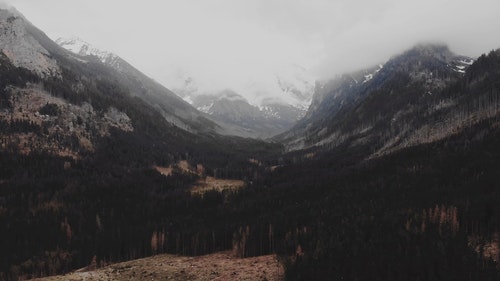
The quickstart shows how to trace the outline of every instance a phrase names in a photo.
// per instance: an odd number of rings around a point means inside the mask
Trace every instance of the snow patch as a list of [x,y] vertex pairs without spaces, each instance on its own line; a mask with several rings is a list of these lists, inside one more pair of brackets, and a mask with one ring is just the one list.
[[372,78],[373,80],[373,74],[367,74],[369,75],[364,75],[365,79],[363,82],[364,83],[365,83],[371,80]]
[[472,65],[474,63],[474,59],[463,59],[458,62],[468,65]]
[[191,96],[186,96],[182,98],[184,99],[183,100],[190,104],[191,105],[193,105],[194,101],[193,101]]
[[211,110],[214,104],[213,102],[208,105],[202,106],[197,108],[198,111],[203,112],[209,114],[210,114],[210,110]]
[[373,78],[383,67],[383,65],[381,64],[379,64],[377,69],[372,73],[365,75],[364,74],[364,78],[365,78],[363,82],[362,82],[363,84],[373,79]]
[[73,53],[83,56],[94,56],[98,58],[102,63],[109,64],[113,65],[113,63],[117,63],[118,56],[110,52],[104,51],[100,49],[95,47],[83,40],[77,37],[70,38],[60,38],[55,41],[57,44]]

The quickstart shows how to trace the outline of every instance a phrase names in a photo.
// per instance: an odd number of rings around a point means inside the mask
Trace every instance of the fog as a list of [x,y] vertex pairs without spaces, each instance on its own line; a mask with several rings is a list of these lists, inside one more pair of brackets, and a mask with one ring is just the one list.
[[11,0],[10,3],[52,38],[77,36],[100,48],[114,52],[127,60],[150,76],[170,88],[175,88],[188,77],[193,77],[201,87],[210,90],[230,88],[242,91],[246,88],[254,88],[244,93],[250,101],[255,99],[251,95],[273,95],[267,86],[276,74],[294,65],[307,69],[307,75],[314,79],[327,79],[335,75],[386,61],[390,57],[419,42],[442,42],[448,44],[453,52],[474,57],[500,47],[500,0],[457,1],[445,0],[422,0],[418,1],[394,0],[240,0],[168,0],[164,1],[146,0],[141,1],[93,0],[82,1],[52,0],[39,1],[27,0]]

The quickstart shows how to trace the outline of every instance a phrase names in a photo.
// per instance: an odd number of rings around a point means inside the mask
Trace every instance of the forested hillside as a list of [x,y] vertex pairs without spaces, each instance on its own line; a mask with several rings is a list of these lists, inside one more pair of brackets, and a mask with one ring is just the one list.
[[274,254],[284,266],[286,280],[499,280],[500,198],[499,180],[500,138],[500,50],[492,51],[473,62],[453,54],[441,46],[417,46],[371,72],[358,72],[367,80],[354,82],[344,77],[325,88],[304,120],[293,129],[277,138],[282,143],[221,136],[210,130],[185,130],[166,119],[162,110],[158,110],[120,79],[115,70],[96,59],[75,57],[59,47],[22,17],[0,10],[2,52],[0,56],[0,234],[0,280],[15,280],[66,273],[81,268],[97,268],[112,263],[165,253],[195,256],[230,250],[235,258]]

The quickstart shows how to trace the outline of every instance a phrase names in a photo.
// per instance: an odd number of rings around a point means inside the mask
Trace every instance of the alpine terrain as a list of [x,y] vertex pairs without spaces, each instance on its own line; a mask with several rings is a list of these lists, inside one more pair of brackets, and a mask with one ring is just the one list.
[[213,93],[197,89],[195,81],[187,79],[184,91],[174,90],[182,99],[116,55],[101,51],[78,39],[53,41],[14,8],[0,8],[0,280],[21,280],[40,278],[47,280],[219,280],[479,280],[500,280],[500,145],[500,48],[475,58],[454,54],[445,44],[418,44],[378,65],[318,82],[276,75],[277,94],[271,100],[249,101],[239,89]]
[[[193,78],[188,76],[177,77],[181,82],[173,91],[200,111],[205,113],[227,130],[229,134],[245,137],[260,138],[269,138],[290,129],[294,124],[304,116],[311,102],[315,86],[315,82],[307,76],[306,70],[299,66],[293,65],[270,78],[271,82],[266,87],[260,88],[251,83],[240,92],[230,89],[215,92],[207,90]],[[251,101],[245,99],[244,94],[252,94],[257,92],[264,97]]]

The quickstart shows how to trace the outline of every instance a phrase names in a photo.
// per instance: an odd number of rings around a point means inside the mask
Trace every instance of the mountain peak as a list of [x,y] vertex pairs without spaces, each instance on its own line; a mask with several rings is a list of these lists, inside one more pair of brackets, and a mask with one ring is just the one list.
[[118,56],[110,52],[102,50],[83,40],[78,37],[74,36],[69,38],[58,38],[55,42],[62,47],[76,54],[83,56],[95,56],[104,63],[112,64],[118,57]]
[[20,17],[24,20],[26,20],[26,18],[14,7],[6,3],[0,2],[0,10],[3,10],[10,13],[12,16],[16,17]]
[[412,48],[394,57],[388,61],[387,66],[390,68],[397,68],[407,72],[414,77],[416,76],[421,77],[423,72],[431,75],[432,72],[444,73],[449,70],[463,74],[468,67],[475,61],[472,58],[455,54],[450,50],[446,44],[438,43],[421,43],[416,45]]
[[449,61],[455,58],[456,56],[449,48],[446,44],[442,43],[419,43],[412,48],[403,53],[403,56],[408,57],[426,57],[445,61]]
[[[41,77],[54,76],[60,76],[60,69],[56,62],[52,57],[49,51],[43,47],[33,34],[33,25],[19,12],[13,7],[6,9],[0,9],[0,51],[17,67],[23,67],[32,71]],[[1,7],[8,7],[4,5]]]

